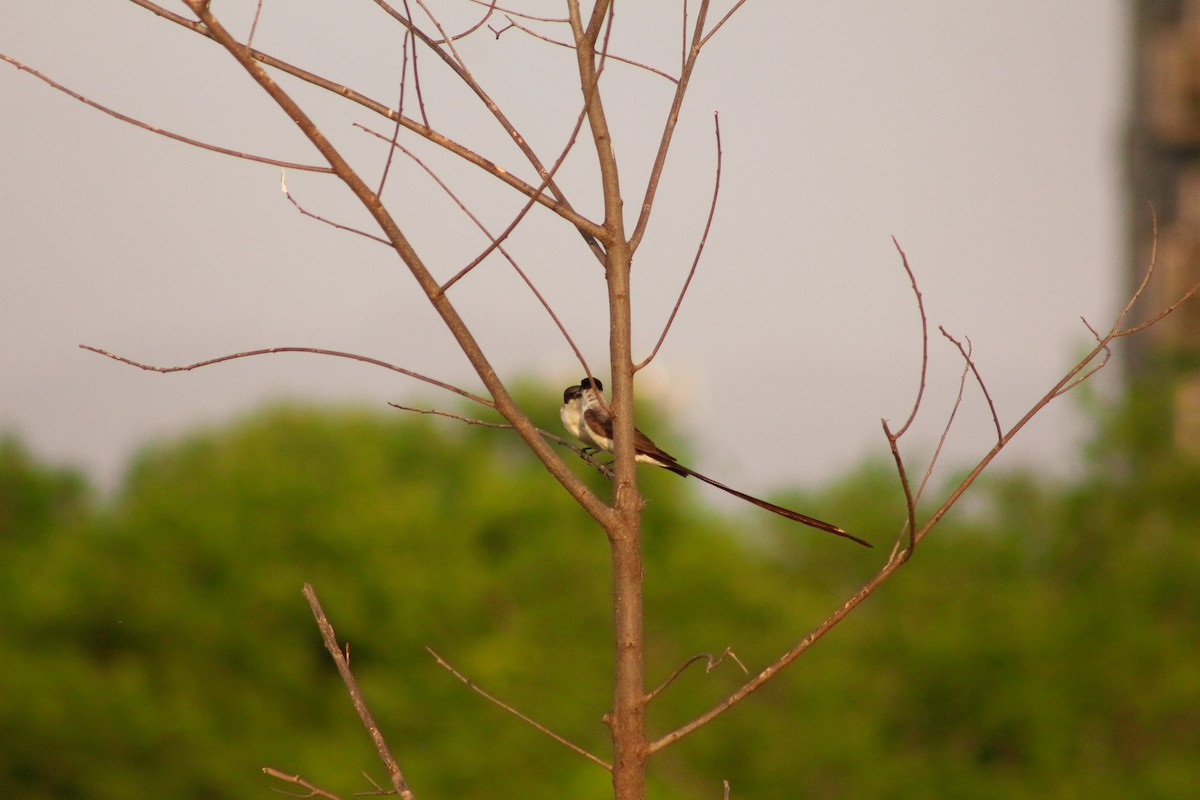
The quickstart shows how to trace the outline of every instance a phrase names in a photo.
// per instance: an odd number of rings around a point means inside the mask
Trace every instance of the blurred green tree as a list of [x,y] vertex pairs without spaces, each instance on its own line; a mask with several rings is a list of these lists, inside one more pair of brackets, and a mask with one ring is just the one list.
[[[608,775],[465,689],[424,651],[429,645],[477,683],[604,758],[610,675],[608,550],[599,531],[507,433],[413,414],[284,405],[230,424],[148,447],[136,458],[117,496],[97,506],[80,475],[39,465],[11,439],[0,445],[0,796],[25,798],[248,797],[277,786],[258,772],[265,765],[296,773],[344,796],[369,788],[359,772],[383,777],[298,590],[312,582],[342,640],[372,708],[419,797],[609,797]],[[1092,448],[1091,471],[1073,483],[1020,472],[981,483],[970,512],[958,512],[918,551],[913,564],[781,678],[725,716],[653,759],[651,793],[661,798],[715,796],[728,778],[737,797],[1180,797],[1200,782],[1200,541],[1196,536],[1200,470],[1153,435],[1129,436],[1130,412],[1116,414]],[[695,653],[732,651],[752,672],[792,644],[854,589],[872,567],[848,548],[751,509],[735,517],[711,511],[694,482],[646,470],[648,661],[654,683]],[[868,463],[802,505],[881,538],[902,522],[895,479],[884,464]],[[716,703],[746,677],[730,657],[708,673],[698,664],[680,676],[651,706],[651,730],[665,731]],[[526,386],[527,408],[546,392]]]

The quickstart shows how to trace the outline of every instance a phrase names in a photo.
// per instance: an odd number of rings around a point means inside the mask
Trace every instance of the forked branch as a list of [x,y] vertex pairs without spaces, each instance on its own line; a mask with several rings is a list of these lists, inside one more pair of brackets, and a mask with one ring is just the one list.
[[414,796],[405,779],[366,703],[349,666],[348,647],[344,652],[337,640],[336,635],[323,610],[312,586],[306,583],[303,589],[304,596],[308,601],[322,635],[325,646],[333,659],[351,697],[354,706],[363,724],[375,745],[377,753],[387,769],[393,789],[402,800],[414,800]]
[[[995,444],[922,525],[916,526],[914,493],[909,491],[906,473],[897,445],[899,437],[907,430],[919,407],[919,401],[900,433],[887,435],[905,486],[907,511],[910,528],[909,546],[894,551],[882,568],[860,589],[790,649],[737,690],[703,714],[648,744],[649,753],[656,752],[707,724],[744,699],[785,668],[834,627],[908,561],[913,549],[938,523],[1007,444],[1048,404],[1097,371],[1092,362],[1107,352],[1116,339],[1135,334],[1160,321],[1200,292],[1200,283],[1194,286],[1168,306],[1141,323],[1125,327],[1125,321],[1144,292],[1156,268],[1153,254],[1143,279],[1107,333],[1099,337],[1096,346],[1080,360],[1011,427],[1003,433]],[[923,357],[920,397],[924,388],[925,361]],[[961,385],[966,376],[969,366],[964,369]],[[912,275],[905,259],[905,270]],[[919,298],[914,278],[913,287]]]

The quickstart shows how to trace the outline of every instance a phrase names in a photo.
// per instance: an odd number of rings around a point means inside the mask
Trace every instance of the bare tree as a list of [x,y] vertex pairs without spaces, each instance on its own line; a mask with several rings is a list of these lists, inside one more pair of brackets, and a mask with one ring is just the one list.
[[[565,17],[545,18],[477,0],[478,17],[462,30],[449,30],[426,0],[373,1],[393,21],[404,56],[398,103],[394,106],[252,46],[258,15],[248,31],[231,32],[207,0],[183,0],[186,14],[147,0],[129,2],[222,48],[306,137],[320,163],[306,164],[236,151],[163,130],[106,107],[59,84],[7,55],[0,58],[87,104],[124,121],[193,146],[284,168],[330,174],[348,188],[374,223],[370,231],[320,217],[287,194],[302,213],[383,244],[398,257],[471,364],[486,390],[486,397],[367,355],[312,348],[289,347],[240,352],[182,366],[152,366],[87,345],[87,349],[142,368],[165,372],[189,370],[227,360],[290,351],[358,360],[421,380],[498,412],[563,488],[599,523],[611,545],[614,664],[612,706],[604,718],[611,731],[612,751],[608,758],[586,751],[482,690],[434,653],[434,657],[464,683],[610,773],[616,798],[643,799],[649,757],[715,719],[775,676],[836,625],[910,559],[916,547],[994,459],[1038,412],[1105,366],[1113,341],[1145,329],[1196,292],[1196,288],[1140,325],[1127,324],[1132,305],[1142,294],[1154,266],[1107,333],[1091,329],[1096,345],[1013,424],[1002,424],[968,341],[940,331],[964,360],[957,396],[940,441],[945,442],[969,379],[974,380],[987,396],[997,441],[962,481],[926,516],[917,509],[938,456],[937,451],[917,479],[899,447],[921,409],[925,394],[930,335],[923,299],[907,257],[897,244],[898,257],[910,281],[921,321],[922,360],[915,398],[902,425],[882,424],[903,493],[906,521],[878,572],[815,628],[710,710],[670,730],[651,735],[646,728],[646,708],[694,659],[679,667],[661,686],[649,691],[645,670],[642,596],[641,495],[638,491],[633,403],[635,374],[653,361],[669,332],[698,265],[719,195],[721,168],[720,128],[713,117],[717,162],[708,217],[674,307],[650,353],[636,357],[631,342],[631,267],[648,230],[684,99],[702,51],[745,2],[738,0],[715,12],[708,0],[682,5],[682,55],[674,75],[624,56],[613,34],[614,2],[599,0],[587,9],[576,0],[565,0]],[[567,446],[605,471],[591,454],[537,427],[515,401],[456,304],[451,291],[488,257],[498,253],[516,272],[573,349],[584,375],[596,375],[555,311],[504,244],[537,208],[574,230],[606,279],[613,430],[612,498],[606,501],[588,488],[553,445]],[[527,36],[573,51],[580,90],[569,137],[557,153],[539,153],[482,85],[456,46],[467,37]],[[408,158],[429,172],[489,243],[445,280],[438,280],[384,197],[394,158]],[[603,77],[613,68],[636,70],[674,85],[673,95],[662,114],[658,146],[644,183],[632,190],[621,182]],[[435,125],[426,109],[425,76],[435,69],[450,75],[469,91],[528,164],[521,170],[503,167],[498,157],[475,151]],[[281,76],[320,90],[377,117],[379,129],[363,124],[350,136],[376,136],[389,155],[381,172],[369,176],[351,166],[333,132],[320,127]],[[521,208],[500,231],[492,231],[442,177],[422,160],[412,144],[422,140],[454,156],[524,198]],[[304,590],[331,654],[388,772],[391,791],[407,798],[414,796],[355,682],[347,657],[310,586]],[[581,212],[555,178],[561,166],[578,149],[594,161],[598,178],[594,188],[603,215],[597,220]],[[317,797],[335,797],[301,777],[270,768],[268,773]],[[471,423],[480,421],[447,412],[433,411]],[[517,176],[526,169],[536,177],[525,180]]]

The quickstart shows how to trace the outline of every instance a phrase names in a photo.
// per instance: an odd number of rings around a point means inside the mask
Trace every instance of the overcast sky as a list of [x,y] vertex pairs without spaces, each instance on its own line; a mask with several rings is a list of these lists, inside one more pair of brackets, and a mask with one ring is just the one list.
[[[709,44],[695,73],[649,233],[634,265],[635,348],[652,347],[690,264],[713,186],[713,111],[719,112],[724,156],[720,203],[698,275],[664,349],[638,380],[643,393],[668,392],[677,432],[656,439],[714,477],[752,491],[827,480],[870,455],[887,456],[879,420],[904,420],[916,389],[921,344],[915,304],[890,237],[902,244],[920,281],[934,335],[925,413],[909,441],[913,458],[932,447],[957,386],[960,361],[935,326],[969,339],[1004,423],[1012,423],[1059,378],[1090,340],[1079,316],[1107,328],[1126,280],[1121,147],[1129,73],[1126,12],[1115,0],[914,0],[903,2],[749,2]],[[477,391],[482,387],[395,255],[379,245],[300,215],[280,192],[280,169],[197,150],[118,122],[0,63],[0,429],[16,433],[42,458],[79,465],[110,486],[135,449],[154,438],[222,421],[273,399],[451,402],[415,381],[360,364],[300,355],[270,356],[165,377],[125,367],[77,349],[84,342],[157,364],[181,364],[256,347],[303,345],[362,352]],[[123,0],[5,0],[0,6],[0,50],[101,103],[165,129],[235,149],[308,163],[318,158],[287,120],[218,47]],[[394,105],[401,61],[401,30],[370,1],[267,0],[254,45]],[[459,44],[461,54],[548,163],[554,160],[576,118],[578,86],[570,52],[512,30],[497,38],[484,30]],[[580,368],[546,316],[504,261],[492,257],[450,293],[504,378],[531,376],[559,385],[578,380]],[[595,369],[607,379],[603,274],[577,236],[550,213],[533,213],[510,248],[565,321]],[[386,194],[400,223],[437,275],[450,276],[486,242],[417,167],[399,158]],[[632,221],[674,86],[661,78],[614,63],[603,80]],[[527,179],[531,171],[490,118],[423,53],[424,94],[431,124]],[[679,2],[620,3],[611,49],[677,74],[680,44]],[[1072,400],[1064,400],[1031,426],[1002,462],[1069,472],[1087,427]],[[351,123],[386,132],[380,117],[286,81],[370,181],[377,182],[385,146]],[[427,147],[419,148],[494,230],[502,229],[523,198]],[[304,208],[343,224],[369,225],[344,188],[327,176],[288,172],[288,187]],[[983,455],[994,436],[979,390],[971,387],[946,462],[960,465]],[[582,145],[559,174],[572,203],[597,220],[601,214],[592,154]],[[213,0],[213,9],[244,37],[253,1]],[[451,29],[479,13],[467,2],[438,2]],[[544,16],[561,16],[563,3],[538,1],[521,6]]]

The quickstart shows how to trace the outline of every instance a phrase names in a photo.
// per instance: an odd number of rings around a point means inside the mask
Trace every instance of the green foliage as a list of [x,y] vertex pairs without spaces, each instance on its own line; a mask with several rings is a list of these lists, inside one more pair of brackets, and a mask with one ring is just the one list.
[[[602,533],[509,433],[408,414],[282,406],[233,424],[149,447],[136,459],[118,496],[97,508],[79,476],[37,464],[11,440],[0,450],[0,798],[271,797],[263,765],[295,773],[344,796],[370,788],[359,773],[384,777],[313,624],[299,588],[311,581],[344,642],[369,702],[419,797],[603,798],[611,794],[606,774],[470,692],[424,652],[430,646],[480,685],[604,758],[610,665],[608,548]],[[731,780],[734,798],[1180,797],[1200,781],[1200,541],[1196,536],[1200,468],[1147,437],[1130,437],[1126,414],[1117,414],[1094,446],[1092,472],[1066,485],[1029,473],[997,476],[978,487],[970,513],[953,513],[899,575],[778,680],[652,761],[652,797],[719,796],[721,779]],[[873,462],[801,504],[877,541],[873,554],[750,509],[733,519],[704,509],[702,487],[645,469],[648,676],[655,685],[691,655],[731,650],[753,673],[784,651],[847,597],[877,567],[902,519],[898,485],[886,464]],[[747,678],[729,657],[710,672],[693,665],[652,704],[649,723],[655,736],[711,707]],[[542,426],[555,429],[551,407]]]

